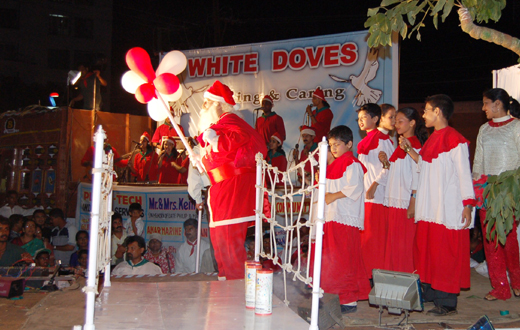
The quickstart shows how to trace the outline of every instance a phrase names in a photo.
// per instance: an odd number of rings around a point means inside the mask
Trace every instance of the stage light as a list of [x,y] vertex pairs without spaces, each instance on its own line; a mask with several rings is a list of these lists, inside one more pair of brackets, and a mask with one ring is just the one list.
[[379,305],[379,326],[381,326],[381,316],[383,311],[383,307],[387,307],[389,313],[396,314],[401,314],[404,309],[405,313],[406,323],[408,322],[408,311],[422,311],[423,307],[421,295],[421,287],[419,275],[408,273],[374,269],[373,272],[373,278],[374,286],[369,295],[369,303],[375,305]]
[[81,72],[79,71],[74,70],[70,70],[68,73],[68,85],[74,85],[81,76]]

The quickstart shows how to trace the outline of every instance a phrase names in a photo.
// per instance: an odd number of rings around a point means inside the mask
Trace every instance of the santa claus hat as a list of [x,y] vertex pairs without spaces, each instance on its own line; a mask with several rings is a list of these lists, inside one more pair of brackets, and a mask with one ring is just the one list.
[[325,101],[325,99],[324,95],[323,90],[322,91],[319,87],[313,92],[313,96],[316,96],[317,98],[323,100],[321,101]]
[[148,140],[149,143],[150,141],[150,136],[148,132],[144,132],[141,136],[141,139],[144,138]]
[[314,136],[316,135],[314,128],[308,126],[302,125],[304,126],[300,126],[300,133],[303,134],[301,135],[306,134]]
[[162,142],[167,141],[168,141],[175,145],[176,143],[174,137],[170,136],[162,136]]
[[228,86],[223,84],[217,80],[213,85],[206,90],[203,97],[217,102],[226,103],[232,106],[237,111],[240,107],[233,98],[233,93]]
[[274,104],[273,99],[268,95],[264,96],[264,97],[262,101],[267,101],[271,103],[272,104]]
[[283,140],[281,136],[278,132],[276,132],[270,137],[276,139],[281,145],[283,142]]

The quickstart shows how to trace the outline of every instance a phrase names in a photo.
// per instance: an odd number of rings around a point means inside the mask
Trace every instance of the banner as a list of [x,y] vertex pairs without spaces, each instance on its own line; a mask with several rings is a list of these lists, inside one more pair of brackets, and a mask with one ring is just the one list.
[[[115,185],[113,188],[113,211],[121,214],[124,222],[129,219],[128,210],[131,203],[140,203],[143,209],[143,214],[142,218],[145,225],[145,233],[144,237],[148,242],[148,237],[153,233],[160,233],[162,236],[163,246],[174,246],[178,249],[185,240],[183,225],[184,221],[190,218],[198,219],[198,214],[193,203],[190,202],[187,191],[185,186],[123,186]],[[76,213],[76,225],[78,229],[89,230],[91,205],[91,184],[85,183],[80,183],[78,187],[78,193]],[[201,232],[202,237],[208,239],[208,221],[205,213],[203,212]]]
[[273,110],[284,119],[287,136],[284,147],[287,154],[299,141],[299,127],[306,122],[305,109],[311,102],[313,91],[318,87],[323,89],[327,101],[334,115],[332,126],[348,125],[354,133],[354,147],[360,141],[361,137],[357,122],[357,110],[362,105],[368,103],[390,103],[397,106],[398,84],[398,46],[374,49],[369,49],[366,42],[368,31],[356,32],[244,45],[183,51],[188,61],[187,69],[182,73],[183,96],[175,106],[176,111],[190,114],[181,117],[181,123],[190,136],[198,135],[196,126],[199,110],[203,102],[203,92],[217,80],[228,85],[234,92],[235,101],[239,104],[245,120],[254,127],[255,117],[262,115],[262,111],[253,111],[260,106],[263,95],[270,95],[274,101]]

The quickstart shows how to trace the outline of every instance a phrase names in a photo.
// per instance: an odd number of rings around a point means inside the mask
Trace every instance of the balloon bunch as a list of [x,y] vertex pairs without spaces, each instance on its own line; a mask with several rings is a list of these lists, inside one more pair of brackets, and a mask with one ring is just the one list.
[[156,71],[154,72],[149,55],[143,48],[136,47],[129,50],[126,55],[126,62],[130,70],[123,75],[121,81],[123,88],[128,92],[134,94],[136,98],[140,103],[147,104],[149,116],[156,121],[160,121],[165,120],[168,115],[167,111],[169,111],[163,102],[178,100],[182,95],[182,89],[177,75],[184,71],[187,64],[187,60],[184,54],[179,51],[171,51],[164,56]]

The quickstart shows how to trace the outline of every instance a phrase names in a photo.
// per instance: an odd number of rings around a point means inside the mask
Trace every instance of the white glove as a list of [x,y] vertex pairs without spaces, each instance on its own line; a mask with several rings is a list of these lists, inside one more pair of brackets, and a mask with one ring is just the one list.
[[203,141],[211,145],[213,153],[214,152],[218,152],[218,139],[219,137],[214,130],[210,129],[207,129],[203,134]]

